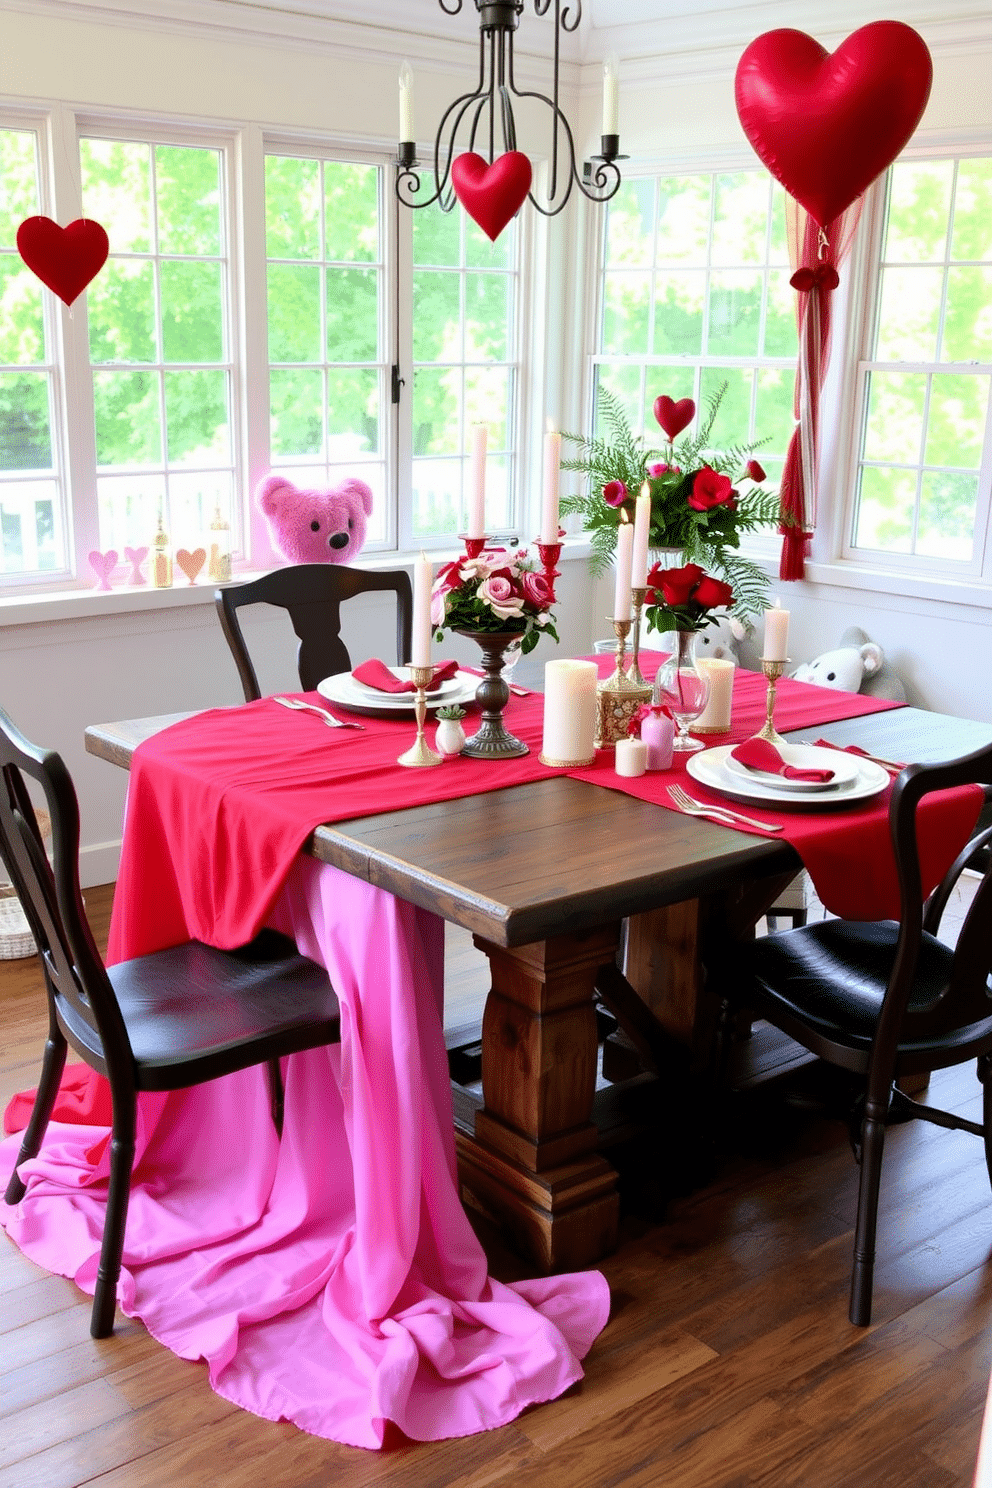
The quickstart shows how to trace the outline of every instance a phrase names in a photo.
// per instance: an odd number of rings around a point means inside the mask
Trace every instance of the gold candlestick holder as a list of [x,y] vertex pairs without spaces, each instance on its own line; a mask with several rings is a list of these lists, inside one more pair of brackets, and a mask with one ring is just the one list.
[[641,707],[650,700],[653,688],[642,680],[637,681],[626,671],[624,663],[627,639],[631,629],[631,620],[612,621],[617,640],[615,670],[609,677],[600,681],[597,687],[597,727],[594,748],[614,748],[618,739],[627,737],[630,723]]
[[634,612],[631,653],[631,661],[628,673],[629,680],[636,685],[642,686],[647,685],[639,669],[639,654],[642,611],[647,593],[647,587],[632,587],[631,593]]
[[415,695],[414,709],[417,726],[417,735],[415,743],[406,751],[398,757],[398,763],[404,766],[433,766],[443,763],[443,756],[432,749],[427,743],[424,737],[424,727],[427,711],[426,692],[434,673],[433,666],[424,667],[411,665],[409,669],[416,690]]
[[770,742],[777,746],[785,742],[776,730],[773,721],[777,683],[784,673],[789,658],[771,660],[761,657],[761,666],[768,683],[766,698],[766,719],[762,728],[754,737]]

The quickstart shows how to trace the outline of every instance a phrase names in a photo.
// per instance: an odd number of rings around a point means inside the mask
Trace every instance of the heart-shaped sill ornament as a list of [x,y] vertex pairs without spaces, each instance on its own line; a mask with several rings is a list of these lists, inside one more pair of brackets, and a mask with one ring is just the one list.
[[109,253],[109,240],[105,229],[93,219],[76,219],[64,229],[50,218],[38,215],[24,220],[19,226],[16,237],[18,252],[29,269],[69,306],[93,279],[103,266]]
[[452,186],[462,206],[487,236],[494,242],[522,205],[530,189],[532,178],[532,169],[528,157],[519,151],[511,151],[499,156],[490,166],[480,155],[470,152],[460,155],[453,161],[451,169]]
[[195,583],[198,575],[206,561],[206,550],[201,547],[191,552],[181,548],[176,551],[175,558],[176,563],[181,570],[185,574],[191,585]]
[[88,556],[90,564],[99,579],[98,588],[103,591],[110,591],[110,578],[118,562],[118,554],[116,550],[109,550],[105,552],[93,549]]

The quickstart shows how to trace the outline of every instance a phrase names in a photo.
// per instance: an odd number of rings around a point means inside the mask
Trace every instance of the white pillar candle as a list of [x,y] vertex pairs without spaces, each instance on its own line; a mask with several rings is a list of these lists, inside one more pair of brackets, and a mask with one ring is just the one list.
[[480,538],[485,536],[485,498],[487,443],[487,425],[480,423],[472,425],[471,438],[470,486],[469,512],[467,534],[471,538]]
[[617,531],[615,601],[614,606],[614,620],[619,621],[629,621],[631,617],[632,600],[631,595],[632,548],[634,532],[633,526],[626,519],[626,513],[621,513],[622,518]]
[[545,663],[543,738],[540,758],[543,763],[554,766],[591,763],[595,757],[594,741],[596,732],[598,671],[594,661],[557,659]]
[[696,669],[710,679],[710,693],[706,707],[692,726],[693,731],[716,732],[725,732],[730,728],[731,718],[733,684],[736,668],[734,662],[723,658],[696,658]]
[[411,664],[416,667],[429,667],[431,663],[431,625],[430,614],[433,573],[431,562],[422,551],[420,559],[414,561],[413,586],[413,615]]
[[788,650],[788,635],[790,612],[777,606],[765,611],[764,643],[762,655],[762,660],[781,661],[787,660]]
[[602,134],[607,135],[618,135],[618,57],[611,53],[604,61],[603,72],[603,91]]
[[615,748],[615,771],[617,775],[630,778],[641,776],[645,773],[647,766],[648,745],[642,739],[629,737],[616,740]]
[[413,110],[413,74],[408,62],[404,61],[401,66],[399,74],[399,139],[402,144],[414,141]]
[[560,459],[561,449],[561,433],[549,429],[545,436],[544,451],[544,475],[541,532],[540,541],[544,544],[553,544],[558,542]]
[[648,482],[644,482],[636,499],[632,559],[632,569],[631,580],[633,587],[646,587],[651,510],[651,494]]

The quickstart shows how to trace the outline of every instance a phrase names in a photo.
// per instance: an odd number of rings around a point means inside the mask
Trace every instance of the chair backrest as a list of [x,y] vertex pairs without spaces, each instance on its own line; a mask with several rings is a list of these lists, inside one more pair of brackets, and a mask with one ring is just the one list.
[[981,784],[988,800],[992,795],[992,746],[955,760],[933,765],[911,765],[898,776],[890,802],[890,832],[898,869],[901,900],[901,920],[895,960],[875,1043],[932,1039],[992,1018],[989,978],[992,973],[992,860],[985,854],[985,868],[958,934],[945,981],[921,994],[919,984],[910,1000],[924,930],[937,933],[940,915],[958,877],[991,835],[988,829],[965,845],[925,907],[923,901],[916,823],[918,803],[929,793],[967,784]]
[[265,603],[286,609],[298,639],[297,664],[302,690],[312,691],[323,678],[351,669],[351,660],[340,634],[340,604],[361,593],[392,590],[396,596],[396,661],[402,665],[410,660],[412,625],[412,584],[407,570],[366,571],[333,564],[290,565],[243,584],[225,586],[215,591],[215,600],[222,629],[234,656],[247,702],[262,696],[236,611],[246,604]]
[[[45,979],[51,1018],[57,1022],[71,1045],[104,1074],[111,1068],[129,1082],[132,1061],[129,1041],[113,990],[85,915],[78,876],[79,816],[76,792],[61,755],[32,745],[0,709],[0,854],[34,936]],[[52,861],[48,860],[25,776],[38,783],[51,819]]]

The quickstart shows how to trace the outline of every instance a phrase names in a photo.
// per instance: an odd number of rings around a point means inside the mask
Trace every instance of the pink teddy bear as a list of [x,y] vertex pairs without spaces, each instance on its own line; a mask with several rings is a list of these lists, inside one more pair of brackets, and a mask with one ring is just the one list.
[[270,475],[257,487],[256,500],[266,518],[274,547],[291,563],[346,563],[359,552],[365,541],[368,516],[372,511],[373,493],[366,483],[356,478],[347,478],[334,488],[302,490],[282,475]]

